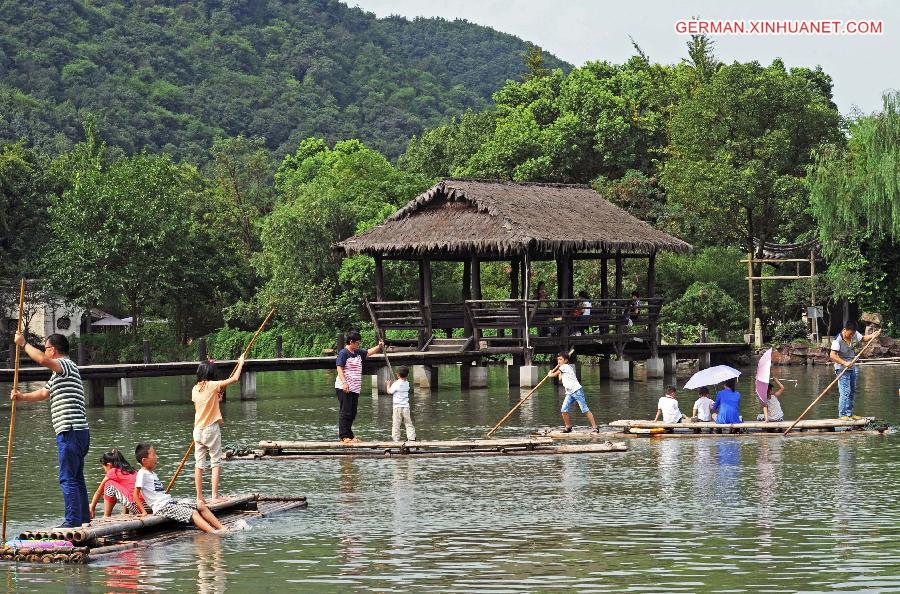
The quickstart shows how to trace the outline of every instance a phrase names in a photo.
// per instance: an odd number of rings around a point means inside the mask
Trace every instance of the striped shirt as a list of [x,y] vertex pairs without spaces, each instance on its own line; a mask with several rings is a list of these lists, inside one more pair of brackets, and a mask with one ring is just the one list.
[[50,405],[51,419],[56,435],[71,430],[88,430],[84,390],[79,370],[76,364],[68,358],[55,359],[62,367],[61,373],[54,372],[45,387],[50,393]]
[[[339,353],[336,359],[336,366],[344,368],[344,375],[347,381],[349,388],[349,392],[358,394],[361,392],[361,388],[363,365],[368,353],[366,349],[358,348],[352,352],[348,349],[344,348]],[[339,374],[335,382],[335,389],[341,389],[343,385]]]

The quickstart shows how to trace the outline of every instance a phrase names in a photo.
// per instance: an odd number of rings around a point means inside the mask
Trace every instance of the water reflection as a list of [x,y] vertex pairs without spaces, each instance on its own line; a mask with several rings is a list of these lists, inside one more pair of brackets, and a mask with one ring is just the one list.
[[204,594],[220,593],[225,591],[227,582],[223,550],[223,537],[202,533],[193,536],[193,545],[197,571],[197,592]]

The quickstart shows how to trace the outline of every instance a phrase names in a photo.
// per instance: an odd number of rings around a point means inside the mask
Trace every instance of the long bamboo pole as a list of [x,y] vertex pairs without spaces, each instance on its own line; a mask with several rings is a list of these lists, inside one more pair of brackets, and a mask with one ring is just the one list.
[[[525,396],[488,432],[486,433],[486,437],[490,438],[493,433],[525,402],[536,392],[545,381],[551,377],[551,373],[558,371],[560,365],[558,365],[550,372]],[[570,358],[574,352],[574,349],[571,349],[568,354]]]
[[[181,461],[167,487],[165,491],[167,493],[170,491],[184,466],[189,455],[194,447],[195,443],[192,439]],[[246,357],[255,341],[269,321],[275,312],[275,308],[272,308],[248,344],[241,356]]]
[[[5,476],[3,493],[2,514],[2,537],[0,537],[0,543],[6,543],[6,527],[8,500],[8,491],[13,445],[16,409],[16,400],[12,400],[11,407],[11,412],[7,446],[7,454],[5,466]],[[19,312],[18,319],[17,332],[22,334],[23,326],[25,281],[23,277],[20,284]],[[12,389],[15,392],[18,388],[18,381],[20,362],[20,348],[17,343],[15,351],[14,373]]]
[[834,379],[788,428],[783,435],[787,435],[803,418],[825,395],[839,380],[847,371],[855,365],[857,361],[873,342],[881,333],[881,330],[878,330],[854,358]]

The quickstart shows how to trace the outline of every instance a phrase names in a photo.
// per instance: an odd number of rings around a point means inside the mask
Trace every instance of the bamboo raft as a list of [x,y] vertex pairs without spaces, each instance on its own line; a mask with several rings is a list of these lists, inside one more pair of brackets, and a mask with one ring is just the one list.
[[[42,563],[57,563],[84,564],[130,549],[166,543],[183,537],[192,531],[192,527],[178,523],[165,517],[152,514],[140,517],[124,515],[96,519],[89,524],[79,528],[50,528],[24,531],[18,536],[18,541],[27,541],[21,546],[6,546],[0,550],[0,560]],[[224,502],[208,505],[226,528],[233,527],[239,519],[263,517],[277,513],[308,507],[306,497],[298,496],[281,497],[248,494],[233,497]],[[43,546],[40,541],[57,541],[61,546]],[[28,546],[28,541],[35,541],[33,546]]]
[[627,451],[627,446],[623,443],[606,442],[597,444],[557,445],[550,437],[527,437],[523,438],[444,440],[422,441],[344,443],[323,441],[260,441],[257,449],[246,453],[226,453],[226,460],[290,459],[321,457],[387,458],[520,455],[602,453]]
[[[664,437],[696,437],[720,435],[747,436],[781,436],[787,428],[791,426],[792,421],[770,422],[752,421],[736,424],[719,424],[711,422],[666,423],[657,421],[639,420],[618,420],[610,423],[609,429],[599,434],[582,431],[576,431],[565,433],[557,429],[545,430],[535,435],[557,439],[607,439],[613,436],[620,437],[645,437],[649,436]],[[814,420],[801,420],[792,430],[799,435],[818,435],[837,432],[856,435],[877,434],[884,434],[890,428],[885,424],[876,424],[874,416],[855,420],[826,419]]]

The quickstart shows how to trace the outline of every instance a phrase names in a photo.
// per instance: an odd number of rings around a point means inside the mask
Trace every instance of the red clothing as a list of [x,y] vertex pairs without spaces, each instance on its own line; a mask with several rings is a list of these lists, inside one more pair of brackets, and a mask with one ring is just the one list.
[[137,472],[129,473],[113,466],[106,474],[107,484],[113,486],[124,496],[133,503],[133,494],[135,487]]

